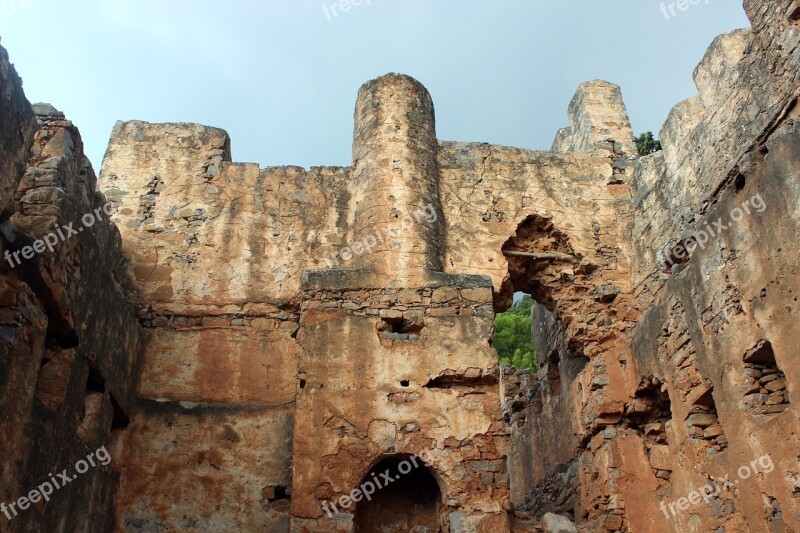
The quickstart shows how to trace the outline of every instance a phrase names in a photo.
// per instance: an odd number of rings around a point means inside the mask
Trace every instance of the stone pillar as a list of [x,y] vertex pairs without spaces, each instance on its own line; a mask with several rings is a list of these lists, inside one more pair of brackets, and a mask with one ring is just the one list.
[[[552,150],[558,152],[592,152],[602,148],[627,156],[638,156],[638,152],[620,87],[614,84],[600,80],[582,83],[577,90],[570,104],[568,113],[570,126],[559,131],[553,145]],[[610,143],[616,143],[616,149]]]
[[432,271],[441,272],[443,268],[444,223],[439,195],[438,144],[436,136],[433,104],[429,93],[419,82],[407,76],[390,74],[367,83],[360,89],[356,104],[353,152],[355,217],[353,240],[374,244],[372,253],[365,253],[356,258],[357,265],[379,275],[389,275],[396,279],[411,279]]

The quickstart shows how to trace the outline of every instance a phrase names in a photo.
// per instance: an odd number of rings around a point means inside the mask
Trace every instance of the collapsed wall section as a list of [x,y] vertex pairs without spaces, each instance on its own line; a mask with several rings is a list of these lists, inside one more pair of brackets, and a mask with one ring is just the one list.
[[[628,334],[641,316],[632,292],[629,258],[620,244],[631,215],[628,184],[633,167],[631,131],[618,86],[596,81],[580,87],[570,111],[571,122],[586,130],[575,151],[537,152],[487,145],[443,142],[440,152],[442,175],[442,199],[448,223],[447,265],[461,272],[485,272],[493,279],[496,311],[507,308],[515,291],[530,292],[536,301],[536,349],[540,367],[538,377],[516,373],[503,376],[505,418],[511,428],[511,452],[508,459],[511,478],[511,502],[518,520],[514,530],[523,530],[526,517],[534,523],[547,511],[571,515],[581,521],[626,527],[628,511],[614,503],[627,488],[620,486],[619,473],[609,472],[609,483],[592,483],[593,466],[579,463],[584,450],[616,435],[607,428],[624,422],[629,405],[638,388]],[[641,485],[626,492],[633,500]],[[562,133],[563,148],[572,147]]]
[[[549,310],[535,310],[541,370],[536,378],[514,373],[506,378],[505,412],[512,425],[511,464],[512,500],[516,509],[537,517],[547,512],[566,515],[590,530],[635,531],[781,530],[796,527],[797,462],[789,443],[798,426],[792,403],[794,374],[787,368],[787,347],[797,343],[786,318],[794,307],[791,269],[798,259],[787,247],[796,225],[796,188],[790,175],[796,172],[797,47],[796,3],[783,1],[764,7],[745,2],[755,31],[742,30],[717,38],[694,75],[700,93],[674,109],[661,135],[665,150],[640,160],[630,180],[634,206],[617,242],[623,256],[630,257],[628,291],[621,291],[632,307],[645,310],[625,333],[631,357],[589,361],[616,369],[610,386],[620,394],[619,403],[600,415],[600,432],[581,442],[578,453],[561,451],[561,458],[549,455],[546,442],[569,431],[564,421],[569,412],[587,407],[587,398],[576,391],[552,393],[581,379],[572,372],[556,372],[550,360],[561,360],[572,339],[569,324]],[[737,475],[750,467],[752,488],[736,490],[725,485],[704,504],[682,507],[693,489]],[[571,127],[559,133],[553,148],[557,150],[598,151],[575,133],[583,112],[573,105],[570,115]],[[589,101],[582,86],[573,104]],[[630,164],[614,162],[631,177]]]

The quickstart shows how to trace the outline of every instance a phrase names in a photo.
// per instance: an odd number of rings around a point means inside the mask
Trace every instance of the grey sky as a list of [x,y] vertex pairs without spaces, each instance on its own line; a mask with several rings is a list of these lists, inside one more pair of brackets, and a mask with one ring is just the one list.
[[621,85],[635,131],[659,130],[671,107],[695,92],[690,75],[714,36],[748,24],[739,0],[703,0],[667,21],[655,0],[488,0],[371,0],[336,16],[323,14],[322,4],[333,5],[335,0],[229,0],[0,0],[0,36],[20,74],[29,100],[51,102],[80,127],[88,153],[97,171],[115,120],[139,119],[154,122],[194,122],[221,127],[231,134],[234,160],[271,165],[347,165],[350,161],[353,105],[360,84],[390,71],[410,74],[428,87],[436,106],[439,139],[488,142],[536,149],[548,149],[557,129],[566,125],[566,108],[579,82],[601,78]]

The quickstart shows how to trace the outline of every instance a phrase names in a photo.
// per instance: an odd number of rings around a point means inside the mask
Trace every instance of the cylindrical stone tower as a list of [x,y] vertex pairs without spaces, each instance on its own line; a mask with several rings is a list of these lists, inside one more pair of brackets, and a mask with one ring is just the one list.
[[437,144],[433,103],[430,94],[419,82],[407,76],[390,74],[367,83],[360,88],[356,104],[353,155],[354,177],[355,181],[354,240],[366,242],[378,241],[373,252],[357,257],[360,267],[368,267],[373,273],[403,280],[423,276],[430,271],[443,272],[444,223],[439,195],[439,173],[437,161]]

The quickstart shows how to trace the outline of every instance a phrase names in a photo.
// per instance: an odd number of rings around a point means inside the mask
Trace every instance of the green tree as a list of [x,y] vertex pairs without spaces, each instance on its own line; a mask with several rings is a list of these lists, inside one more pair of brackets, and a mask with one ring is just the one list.
[[498,353],[500,361],[508,364],[517,369],[529,369],[533,372],[538,372],[538,367],[531,339],[531,330],[532,326],[531,311],[533,301],[530,295],[526,295],[515,303],[506,312],[497,314],[495,320],[495,331],[493,345]]
[[658,151],[662,150],[662,146],[659,140],[655,139],[652,132],[649,131],[638,136],[635,140],[639,154],[642,156],[649,155]]

